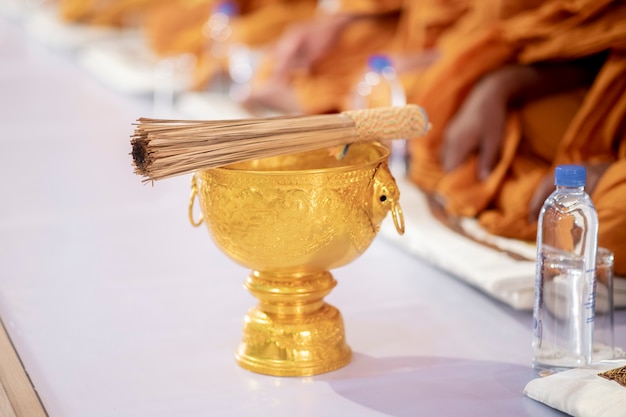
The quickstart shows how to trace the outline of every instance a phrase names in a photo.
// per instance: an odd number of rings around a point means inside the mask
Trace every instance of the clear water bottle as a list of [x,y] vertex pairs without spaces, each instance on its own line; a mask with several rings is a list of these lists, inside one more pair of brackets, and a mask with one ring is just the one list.
[[598,228],[598,218],[594,205],[585,190],[586,180],[586,171],[584,167],[575,165],[561,165],[556,168],[555,175],[556,190],[547,198],[539,214],[537,238],[537,257],[533,319],[533,367],[542,375],[590,364],[592,359],[593,333],[595,302],[595,276]]
[[[378,107],[403,106],[406,105],[406,98],[404,89],[397,75],[390,58],[384,55],[372,55],[367,62],[367,67],[365,72],[357,84],[353,96],[354,100],[353,105],[355,109],[362,109]],[[406,148],[406,141],[397,139],[390,143],[391,151],[390,168],[394,174],[401,176],[406,174],[407,155]]]

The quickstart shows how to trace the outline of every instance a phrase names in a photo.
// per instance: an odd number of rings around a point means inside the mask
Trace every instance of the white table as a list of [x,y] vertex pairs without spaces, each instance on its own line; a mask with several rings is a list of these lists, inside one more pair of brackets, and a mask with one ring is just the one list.
[[[530,367],[531,313],[515,311],[378,238],[363,256],[350,265],[332,272],[340,283],[326,299],[343,312],[348,340],[355,354],[352,363],[339,371],[307,378],[279,378],[255,374],[237,367],[233,356],[241,336],[241,319],[255,301],[241,286],[248,271],[232,262],[213,245],[206,230],[192,228],[187,218],[190,178],[185,176],[144,186],[132,171],[129,142],[133,120],[150,112],[148,100],[121,96],[104,88],[76,65],[71,54],[48,50],[26,36],[19,22],[0,19],[0,145],[0,316],[50,417],[172,417],[269,415],[326,416],[554,416],[562,414],[522,396],[522,387],[535,376]],[[626,346],[626,311],[616,314],[618,343]]]

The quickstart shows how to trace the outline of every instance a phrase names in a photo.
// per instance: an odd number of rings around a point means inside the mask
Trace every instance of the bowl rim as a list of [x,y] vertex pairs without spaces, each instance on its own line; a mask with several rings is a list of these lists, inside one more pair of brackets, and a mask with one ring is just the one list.
[[[382,153],[379,157],[364,163],[348,165],[344,165],[336,167],[324,168],[302,169],[274,170],[244,169],[234,168],[233,165],[228,165],[215,168],[202,169],[198,171],[212,171],[233,172],[268,175],[283,175],[297,173],[300,175],[306,174],[327,173],[346,171],[353,171],[356,169],[370,165],[375,166],[390,156],[391,150],[386,146],[379,142],[368,142],[366,143],[359,143],[351,144],[350,146],[372,145],[382,151]],[[319,151],[323,149],[324,148],[307,151],[308,152]]]

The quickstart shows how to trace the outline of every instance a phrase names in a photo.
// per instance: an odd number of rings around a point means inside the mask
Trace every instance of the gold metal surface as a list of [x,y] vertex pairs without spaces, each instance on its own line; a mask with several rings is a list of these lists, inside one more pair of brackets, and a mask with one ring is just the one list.
[[[388,149],[376,143],[351,145],[345,159],[338,160],[323,150],[269,158],[196,172],[193,177],[189,216],[191,223],[197,226],[204,222],[217,246],[236,262],[252,270],[244,285],[260,302],[245,315],[242,342],[236,354],[237,362],[244,368],[255,372],[277,376],[302,376],[319,374],[340,368],[350,362],[351,352],[346,342],[342,316],[336,308],[324,302],[324,298],[337,284],[329,270],[348,264],[365,251],[374,239],[385,216],[391,210],[398,233],[403,233],[404,221],[399,204],[399,191],[387,165]],[[195,221],[192,209],[197,196],[203,214]]]

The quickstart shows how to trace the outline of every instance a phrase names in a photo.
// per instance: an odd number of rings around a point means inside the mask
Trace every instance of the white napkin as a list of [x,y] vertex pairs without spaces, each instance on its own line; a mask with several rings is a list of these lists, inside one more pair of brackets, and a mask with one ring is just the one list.
[[112,39],[101,40],[91,43],[80,50],[77,57],[79,64],[101,82],[114,90],[124,94],[137,95],[152,94],[156,89],[163,88],[171,89],[172,94],[189,89],[191,79],[191,74],[195,58],[190,55],[182,55],[175,58],[159,59],[153,51],[147,45],[143,36],[136,34],[136,36],[129,36]]
[[25,18],[25,28],[28,33],[39,42],[55,49],[74,51],[92,43],[92,42],[105,39],[123,39],[127,37],[136,37],[140,32],[136,29],[125,29],[101,27],[76,23],[67,23],[59,19],[58,12],[58,8],[54,5],[41,5],[30,9]]
[[535,379],[529,382],[524,389],[524,394],[528,397],[571,415],[575,417],[626,417],[626,388],[616,382],[600,377],[598,373],[624,366],[626,366],[626,361],[605,361],[589,367],[574,369]]
[[241,119],[259,117],[267,117],[280,116],[281,114],[268,109],[259,110],[259,114],[254,114],[245,109],[244,107],[231,99],[225,94],[214,92],[182,92],[177,99],[176,110],[187,118],[203,120],[218,120]]
[[0,0],[0,16],[16,19],[22,18],[32,11],[28,4],[23,0]]
[[187,92],[180,95],[177,101],[177,109],[181,114],[185,114],[188,118],[203,120],[218,120],[241,119],[254,117],[241,106],[228,98],[226,95],[217,93],[207,92],[198,93],[194,92]]
[[[523,310],[532,310],[534,301],[535,245],[523,241],[491,235],[481,228],[476,220],[468,218],[461,221],[461,226],[466,233],[483,244],[462,235],[450,229],[432,215],[425,196],[414,184],[403,178],[396,178],[400,191],[400,203],[404,214],[406,231],[403,236],[398,235],[391,219],[386,219],[381,226],[380,235],[410,253],[418,256],[516,309]],[[626,279],[614,278],[614,307],[626,307]],[[519,260],[509,256],[507,252],[516,254],[528,260]]]

